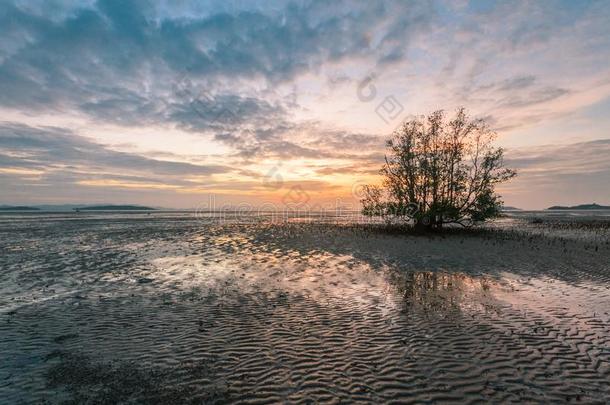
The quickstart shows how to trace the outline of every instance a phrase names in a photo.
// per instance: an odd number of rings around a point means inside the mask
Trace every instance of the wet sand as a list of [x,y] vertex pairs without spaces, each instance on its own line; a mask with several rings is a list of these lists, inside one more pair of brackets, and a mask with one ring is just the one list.
[[295,221],[275,223],[254,219],[227,221],[187,215],[34,215],[0,218],[0,398],[2,403],[317,403],[527,402],[540,403],[609,403],[610,395],[610,219],[552,218],[536,224],[526,217],[503,220],[477,232],[451,232],[443,236],[408,235],[372,226]]

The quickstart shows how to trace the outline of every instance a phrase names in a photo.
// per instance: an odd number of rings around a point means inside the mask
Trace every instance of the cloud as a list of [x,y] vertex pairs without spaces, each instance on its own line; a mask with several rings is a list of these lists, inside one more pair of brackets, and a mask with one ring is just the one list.
[[[313,181],[352,174],[372,176],[383,159],[384,140],[395,125],[382,126],[374,110],[384,96],[395,95],[404,106],[404,114],[417,114],[464,105],[476,116],[485,116],[502,135],[574,115],[586,107],[610,97],[609,36],[610,13],[605,2],[502,2],[386,1],[382,2],[301,0],[288,2],[110,1],[13,0],[0,4],[0,111],[15,122],[0,125],[0,181],[17,187],[57,187],[64,185],[90,189],[180,191],[223,190],[259,192],[261,172],[270,161],[300,162],[302,180]],[[564,176],[581,176],[577,170],[593,170],[600,156],[581,156],[576,150],[565,153],[553,146],[554,163],[533,150],[514,155],[514,164],[536,177],[536,164],[548,171],[574,169]],[[203,141],[188,155],[159,151],[161,140],[147,142],[145,134],[148,130],[160,139],[167,133],[168,141],[187,149],[195,136]],[[376,100],[368,103],[359,102],[355,87],[368,75],[375,76]],[[120,152],[104,145],[106,138],[135,145],[131,150],[150,151],[147,155]],[[596,131],[589,139],[603,136],[603,124]],[[116,140],[123,129],[131,139]],[[206,156],[198,163],[192,155]],[[557,139],[570,135],[558,132]]]
[[[518,128],[531,127],[543,121],[550,121],[560,116],[576,112],[610,96],[607,86],[610,71],[606,62],[610,49],[610,37],[601,35],[602,28],[610,22],[610,14],[602,2],[574,2],[540,1],[536,2],[489,2],[484,6],[473,1],[465,7],[450,7],[446,17],[447,23],[425,42],[430,57],[425,57],[433,72],[437,72],[436,83],[439,93],[434,95],[436,103],[442,96],[443,102],[452,106],[464,105],[482,115],[500,117],[498,129],[507,132]],[[435,61],[443,61],[438,71]],[[594,97],[583,97],[594,93],[598,94]]]
[[[47,18],[24,4],[3,3],[0,24],[7,29],[7,38],[18,38],[17,44],[7,40],[2,43],[0,71],[0,105],[17,109],[79,111],[98,119],[126,124],[165,121],[193,128],[208,128],[228,107],[232,107],[239,121],[279,111],[283,108],[239,93],[222,93],[222,79],[236,81],[262,78],[270,83],[286,81],[303,72],[308,72],[324,63],[354,57],[376,55],[379,60],[389,57],[385,51],[376,52],[391,42],[402,47],[412,34],[423,27],[429,18],[430,9],[411,4],[396,2],[373,5],[339,2],[333,5],[319,1],[286,5],[281,14],[265,13],[264,9],[214,13],[196,18],[173,18],[148,1],[123,3],[101,0],[94,4],[60,13],[64,18],[57,21],[57,15]],[[171,87],[181,83],[184,76],[211,96],[195,105],[190,97],[176,99]],[[369,44],[366,39],[369,33],[399,10],[401,24],[393,24],[386,29],[392,32]]]
[[259,128],[217,133],[213,139],[226,144],[237,150],[235,155],[249,160],[260,158],[266,158],[283,160],[304,159],[343,160],[369,158],[372,151],[382,151],[384,147],[384,139],[376,135],[356,133],[326,127],[323,123],[314,121],[307,121],[296,123],[280,120],[271,126],[261,123]]
[[361,175],[374,176],[379,174],[381,165],[378,162],[373,164],[365,165],[353,165],[337,167],[327,167],[321,168],[316,170],[316,173],[327,176],[339,174],[344,175]]
[[0,168],[15,170],[13,174],[17,177],[30,177],[20,175],[18,170],[35,171],[44,179],[51,173],[61,173],[66,181],[106,178],[117,180],[145,181],[158,183],[181,182],[188,176],[206,176],[230,172],[230,168],[217,165],[197,165],[183,162],[152,159],[134,154],[116,151],[60,128],[36,128],[14,123],[0,123]]
[[532,174],[539,173],[545,175],[590,174],[598,172],[610,172],[610,139],[599,139],[599,140],[562,145],[548,145],[518,149],[510,152],[506,163],[524,173]]
[[606,186],[610,177],[610,139],[599,139],[599,140],[562,145],[550,145],[512,150],[507,153],[506,165],[518,169],[518,176],[513,181],[502,187],[502,193],[509,198],[511,204],[537,208],[545,208],[551,205],[563,204],[570,205],[595,202],[606,204],[610,202],[610,189]]
[[[207,194],[242,196],[261,196],[276,194],[274,198],[278,200],[293,187],[298,187],[313,195],[318,195],[335,190],[339,187],[327,181],[315,179],[309,180],[282,180],[282,190],[269,190],[264,181],[264,174],[241,166],[231,166],[195,164],[169,160],[159,160],[132,153],[119,152],[75,134],[66,129],[53,127],[32,127],[16,123],[5,122],[0,124],[0,182],[6,198],[17,198],[26,189],[37,189],[53,201],[63,201],[60,196],[70,196],[81,202],[83,196],[101,195],[91,189],[123,191],[119,193],[101,194],[104,198],[114,195],[137,195],[125,193],[169,192],[192,195]],[[314,157],[320,156],[317,150],[306,150],[295,145],[273,143],[266,146],[279,156],[302,156],[309,153]],[[163,153],[163,159],[180,158],[170,153]]]
[[511,91],[516,89],[519,90],[527,88],[532,86],[536,82],[536,77],[532,75],[522,75],[520,76],[515,76],[511,78],[506,79],[497,85],[498,89],[502,91]]
[[551,101],[569,93],[570,91],[565,89],[552,87],[544,87],[522,95],[514,95],[500,101],[499,107],[510,107],[517,108],[528,107],[533,105]]

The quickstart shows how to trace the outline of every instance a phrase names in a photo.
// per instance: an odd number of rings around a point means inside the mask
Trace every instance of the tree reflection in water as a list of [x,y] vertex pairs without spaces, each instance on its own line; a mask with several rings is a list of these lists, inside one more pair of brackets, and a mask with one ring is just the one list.
[[499,283],[487,276],[471,276],[464,273],[436,272],[409,272],[395,270],[388,272],[388,284],[401,296],[405,311],[434,312],[449,312],[490,308],[494,300],[493,290],[500,287]]

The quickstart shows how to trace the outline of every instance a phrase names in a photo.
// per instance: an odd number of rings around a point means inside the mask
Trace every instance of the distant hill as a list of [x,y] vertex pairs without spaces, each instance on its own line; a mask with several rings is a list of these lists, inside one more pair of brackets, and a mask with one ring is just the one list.
[[74,208],[74,210],[81,211],[148,211],[156,209],[144,206],[130,205],[100,205],[98,206],[88,206],[84,207]]
[[36,207],[43,211],[56,212],[68,212],[74,209],[74,208],[78,208],[84,206],[81,204],[44,204],[42,205],[36,205]]
[[33,211],[56,212],[88,211],[149,211],[163,208],[153,208],[144,206],[124,204],[120,205],[111,204],[99,205],[73,204],[39,204],[31,206],[16,206],[3,204],[5,205],[0,205],[0,211]]
[[521,209],[519,208],[514,207],[510,206],[503,206],[502,209],[504,211],[521,211]]
[[39,208],[24,206],[0,206],[0,211],[37,211],[41,210]]
[[584,204],[573,206],[553,206],[546,209],[548,210],[610,210],[610,206],[604,206],[594,203],[592,204]]

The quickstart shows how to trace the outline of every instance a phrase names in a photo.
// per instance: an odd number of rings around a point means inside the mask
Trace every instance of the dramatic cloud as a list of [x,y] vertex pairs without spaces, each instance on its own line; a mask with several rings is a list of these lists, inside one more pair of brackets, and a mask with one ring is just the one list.
[[[279,167],[285,184],[304,184],[312,192],[326,192],[325,199],[350,195],[351,181],[374,180],[384,152],[384,139],[407,116],[464,105],[499,130],[501,143],[521,152],[511,160],[519,167],[532,158],[535,165],[548,165],[560,152],[523,148],[556,143],[590,145],[584,141],[607,138],[610,124],[607,101],[610,97],[610,34],[610,11],[604,1],[575,2],[554,0],[534,2],[354,1],[201,1],[11,0],[0,3],[0,113],[6,122],[0,128],[0,187],[12,193],[6,201],[52,198],[60,184],[62,196],[77,198],[66,190],[112,190],[107,199],[120,195],[124,200],[149,198],[153,191],[169,196],[208,193],[266,195],[261,186],[267,172]],[[524,205],[549,197],[518,192]],[[563,181],[548,174],[535,173],[552,181]],[[197,199],[193,197],[176,205],[188,205]]]
[[[75,8],[60,21],[45,18],[10,3],[3,5],[0,24],[8,29],[0,53],[3,62],[0,66],[0,103],[8,107],[40,110],[57,109],[78,109],[100,119],[139,124],[161,119],[202,128],[198,121],[212,121],[228,107],[232,107],[236,116],[246,120],[250,113],[265,114],[270,107],[263,102],[233,94],[219,94],[218,82],[227,77],[234,81],[262,78],[271,84],[286,81],[301,73],[316,69],[323,63],[373,55],[380,61],[396,47],[404,47],[411,33],[424,27],[429,18],[430,8],[397,2],[376,5],[311,2],[284,7],[281,14],[235,9],[232,14],[223,12],[194,18],[188,15],[176,19],[160,14],[160,8],[148,1],[120,2],[101,0],[91,7]],[[397,12],[401,17],[380,31],[374,40],[369,36]],[[199,99],[199,105],[193,106],[193,97]],[[18,38],[17,45],[9,39]]]

